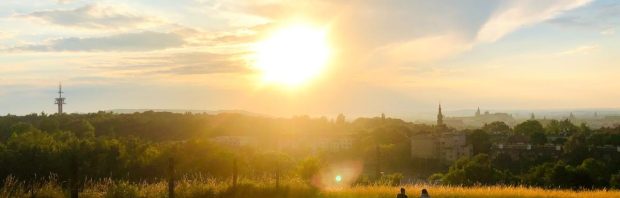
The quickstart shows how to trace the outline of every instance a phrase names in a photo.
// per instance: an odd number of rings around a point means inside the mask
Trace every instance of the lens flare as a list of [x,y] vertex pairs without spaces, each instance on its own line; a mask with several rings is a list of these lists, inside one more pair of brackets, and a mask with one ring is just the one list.
[[320,189],[339,188],[348,187],[352,185],[356,180],[360,176],[363,169],[363,161],[353,160],[355,161],[344,161],[336,163],[331,164],[328,166],[323,168],[314,176],[313,176],[311,184],[315,187]]
[[335,178],[335,181],[338,183],[342,181],[342,177],[339,175],[338,174]]

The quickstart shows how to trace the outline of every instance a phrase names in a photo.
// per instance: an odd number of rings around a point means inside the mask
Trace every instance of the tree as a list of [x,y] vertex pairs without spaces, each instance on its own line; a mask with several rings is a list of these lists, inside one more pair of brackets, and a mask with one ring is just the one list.
[[489,124],[484,123],[486,124],[482,127],[482,130],[486,131],[487,133],[494,134],[506,134],[510,133],[510,127],[505,123],[500,121],[496,121]]
[[477,129],[468,135],[467,139],[469,143],[473,146],[473,154],[476,155],[482,153],[489,153],[491,146],[491,144],[489,136],[484,130]]
[[620,189],[620,173],[616,174],[615,174],[611,176],[609,183],[611,188],[618,189]]
[[554,165],[554,163],[548,162],[530,168],[528,172],[522,175],[522,179],[526,184],[536,186],[547,186],[549,178],[547,175],[551,172],[551,170]]
[[300,163],[298,167],[298,173],[303,180],[310,182],[312,178],[318,175],[320,170],[322,166],[320,161],[319,160],[319,159],[312,157],[308,157],[310,158],[307,158],[301,162]]
[[540,123],[536,120],[529,120],[519,124],[514,127],[514,132],[518,134],[522,134],[527,136],[531,136],[533,133],[537,133],[538,132],[543,133],[544,131],[544,129]]
[[544,128],[546,133],[552,135],[557,135],[559,134],[561,130],[559,125],[559,121],[554,119],[550,121],[549,122]]
[[564,145],[565,158],[572,164],[576,164],[581,162],[590,155],[587,147],[586,136],[585,134],[581,133],[577,133],[570,136]]
[[85,120],[77,120],[79,121],[74,121],[69,124],[69,131],[72,131],[77,137],[82,138],[90,138],[95,136],[95,129],[94,127],[89,121]]
[[565,119],[565,120],[559,122],[559,126],[560,132],[559,134],[565,136],[569,136],[580,131],[579,128],[580,127],[575,126],[569,119]]
[[58,120],[55,119],[55,117],[47,117],[40,121],[39,127],[42,131],[49,132],[49,133],[54,132],[58,130],[60,125],[58,121]]
[[479,154],[469,159],[465,158],[459,160],[452,165],[449,170],[444,176],[442,180],[445,184],[458,185],[492,184],[494,184],[505,179],[506,177],[503,173],[493,167],[490,160],[489,155],[485,154]]
[[562,161],[558,161],[551,169],[546,176],[547,181],[546,185],[550,186],[569,187],[570,175],[569,170],[570,172],[570,166],[568,166]]
[[341,125],[345,123],[346,122],[345,117],[343,114],[338,114],[337,118],[336,119],[336,124],[340,124]]
[[592,158],[588,158],[582,162],[582,164],[577,167],[580,171],[581,170],[587,174],[591,179],[594,185],[598,187],[605,187],[610,178],[609,176],[608,169],[605,164],[604,162],[596,160]]
[[535,132],[530,135],[530,142],[535,145],[541,145],[547,143],[547,140],[546,135],[542,132]]
[[[545,130],[547,134],[556,135],[569,136],[575,133],[580,131],[580,128],[574,125],[569,119],[567,119],[560,121],[556,120],[552,120],[545,126]],[[586,130],[587,126],[584,126],[584,130]]]

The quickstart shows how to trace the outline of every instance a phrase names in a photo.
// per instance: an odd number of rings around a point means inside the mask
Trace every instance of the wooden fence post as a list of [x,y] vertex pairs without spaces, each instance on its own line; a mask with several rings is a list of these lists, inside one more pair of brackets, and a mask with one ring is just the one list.
[[378,143],[376,146],[376,175],[377,179],[380,179],[381,177],[381,158],[380,147]]
[[169,159],[169,168],[168,172],[169,176],[168,181],[168,196],[169,198],[173,198],[175,197],[174,193],[175,187],[175,174],[174,163],[174,159],[175,158],[171,157]]
[[78,165],[77,158],[76,154],[72,154],[70,161],[70,197],[73,198],[78,198]]
[[275,184],[276,186],[276,190],[279,190],[280,182],[280,161],[278,157],[276,160],[276,170],[275,174],[276,178]]
[[237,184],[238,175],[238,171],[237,158],[235,157],[233,161],[233,176],[232,180],[233,179],[232,183],[234,188],[236,188]]

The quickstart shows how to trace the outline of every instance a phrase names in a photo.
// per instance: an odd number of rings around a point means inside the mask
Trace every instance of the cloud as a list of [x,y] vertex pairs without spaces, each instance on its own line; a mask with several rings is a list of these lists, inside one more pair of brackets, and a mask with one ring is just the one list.
[[182,37],[179,35],[171,33],[162,33],[146,31],[147,32],[121,34],[103,37],[83,38],[78,38],[74,37],[70,38],[57,39],[45,44],[30,45],[14,47],[10,51],[82,51],[145,51],[158,50],[170,48],[181,47],[185,43]]
[[386,61],[393,61],[397,63],[405,63],[409,64],[414,63],[427,63],[435,61],[470,49],[473,46],[468,41],[454,35],[439,35],[435,36],[428,36],[419,38],[415,38],[408,41],[391,44],[383,47],[379,49],[380,54],[386,55]]
[[594,51],[598,50],[601,47],[598,45],[587,45],[583,46],[580,46],[576,48],[564,51],[557,54],[558,55],[582,55],[589,54]]
[[600,33],[600,34],[605,35],[614,35],[616,32],[614,28],[609,28],[602,30]]
[[593,0],[547,0],[543,1],[537,0],[522,0],[518,1],[514,1],[513,4],[497,11],[482,27],[478,32],[477,37],[477,42],[493,42],[514,31],[522,27],[541,22],[552,18],[563,12],[577,8],[589,3]]
[[612,35],[615,33],[615,29],[620,22],[620,2],[616,1],[596,1],[584,9],[581,9],[577,12],[572,12],[549,21],[550,24],[558,25],[564,27],[573,28],[577,28],[596,31],[603,35]]
[[94,4],[68,10],[56,10],[38,11],[23,15],[18,15],[21,17],[37,19],[48,23],[62,26],[82,28],[93,29],[126,29],[147,26],[162,23],[162,20],[154,17],[145,16],[138,13],[122,7],[105,6],[97,4]]
[[165,75],[182,75],[236,73],[251,73],[250,68],[244,60],[243,54],[222,54],[206,52],[154,52],[152,53],[132,53],[121,56],[105,56],[93,57],[83,64],[90,66],[84,68],[93,71],[92,73],[102,73],[113,74],[113,76],[133,76],[138,75],[142,76]]
[[14,33],[6,32],[4,32],[0,31],[0,40],[9,39],[14,37],[15,35]]
[[225,73],[246,73],[250,71],[245,61],[237,54],[225,54],[203,53],[185,53],[181,54],[177,54],[169,57],[164,57],[170,64],[175,65],[174,67],[169,69],[160,71],[162,73],[185,75],[190,74],[202,74]]

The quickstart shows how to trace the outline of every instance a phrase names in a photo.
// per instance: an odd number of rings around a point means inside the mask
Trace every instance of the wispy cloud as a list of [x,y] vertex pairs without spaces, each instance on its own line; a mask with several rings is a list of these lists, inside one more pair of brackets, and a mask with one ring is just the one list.
[[557,54],[558,55],[578,55],[589,54],[599,49],[601,47],[598,45],[583,45],[585,46],[580,46],[576,48],[563,51]]
[[409,64],[423,63],[427,63],[441,59],[461,52],[469,49],[472,47],[470,43],[464,39],[454,35],[439,35],[435,36],[430,36],[413,39],[405,42],[401,42],[388,45],[379,49],[379,53],[386,55],[386,61]]
[[110,36],[86,38],[78,38],[74,37],[70,38],[65,38],[52,40],[47,43],[43,44],[28,45],[11,48],[10,51],[39,51],[43,52],[50,51],[145,51],[158,50],[183,46],[185,42],[181,36],[173,33],[161,33],[148,31],[146,32],[119,34]]
[[0,40],[13,38],[16,35],[13,33],[0,31]]
[[73,9],[58,9],[54,10],[38,11],[17,16],[20,17],[35,19],[48,23],[56,25],[79,28],[102,29],[127,29],[163,23],[163,20],[155,17],[144,15],[130,9],[124,7],[104,5],[97,4],[93,4]]
[[533,0],[522,0],[520,1],[512,1],[512,5],[506,7],[496,12],[482,27],[479,31],[477,37],[477,42],[493,42],[514,31],[522,27],[541,22],[552,18],[565,11],[577,8],[593,1],[591,0],[549,0],[545,1]]
[[620,1],[597,1],[588,6],[588,9],[584,9],[577,12],[573,12],[549,21],[552,24],[570,28],[578,28],[598,32],[602,35],[613,35],[620,22]]
[[220,54],[205,52],[173,52],[169,53],[160,53],[146,54],[141,56],[129,55],[118,57],[110,60],[106,58],[98,58],[95,64],[91,64],[88,69],[104,71],[123,71],[122,73],[146,75],[166,74],[175,75],[213,74],[220,73],[248,73],[250,70],[243,58],[242,54]]

